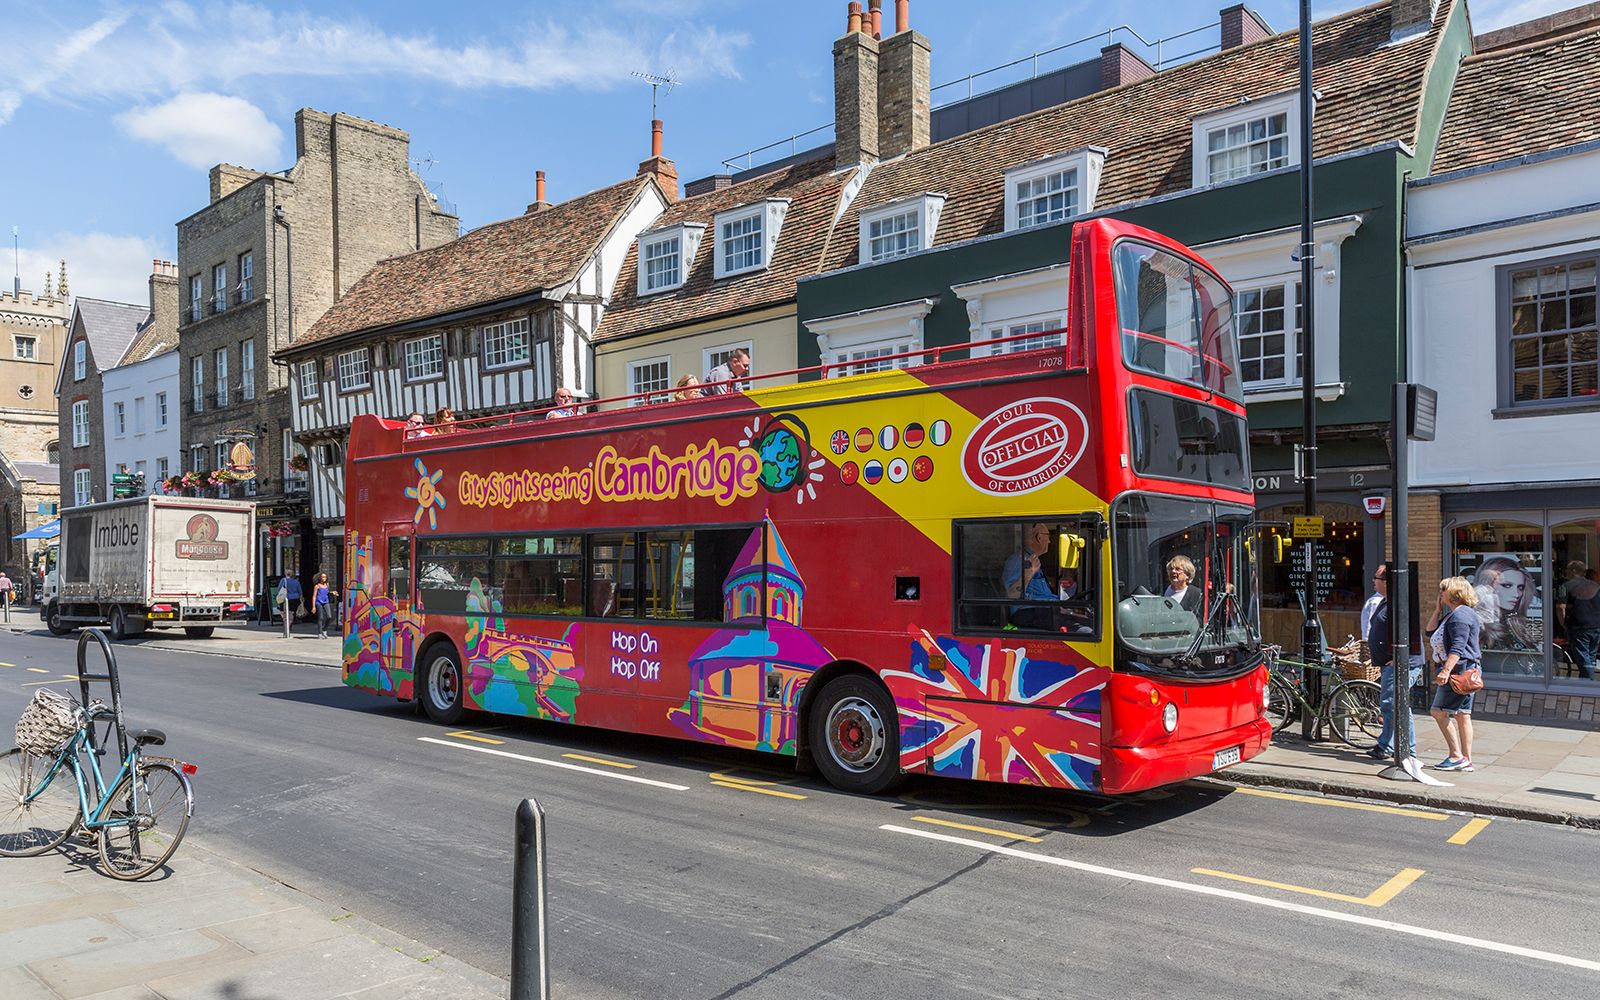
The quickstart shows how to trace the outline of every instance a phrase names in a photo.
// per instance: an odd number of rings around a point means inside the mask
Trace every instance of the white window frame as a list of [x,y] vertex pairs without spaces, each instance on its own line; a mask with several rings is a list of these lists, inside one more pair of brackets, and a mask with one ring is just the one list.
[[[501,370],[529,365],[532,360],[532,326],[528,317],[519,317],[498,323],[486,325],[480,329],[483,367],[485,371]],[[514,337],[520,333],[522,356],[513,358],[510,348]],[[496,354],[503,355],[499,360],[494,360]]]
[[[1045,267],[954,285],[951,290],[966,303],[970,340],[975,343],[1008,335],[1010,327],[1048,321],[1060,326],[1067,314],[1069,268],[1067,264],[1054,264]],[[989,347],[973,347],[972,357],[993,356],[1008,353],[1012,344]]]
[[92,493],[91,474],[89,469],[76,469],[73,474],[74,494],[74,506],[84,506],[92,502]]
[[444,377],[444,349],[443,334],[436,333],[406,341],[402,344],[403,366],[403,379],[408,384],[434,381]]
[[[1303,360],[1303,337],[1301,305],[1302,292],[1298,273],[1292,276],[1284,276],[1261,282],[1244,283],[1234,288],[1236,329],[1239,343],[1238,355],[1242,387],[1247,392],[1269,390],[1299,385]],[[1281,290],[1283,297],[1283,328],[1279,331],[1265,331],[1259,325],[1256,332],[1247,335],[1244,330],[1245,310],[1241,307],[1246,296],[1257,294],[1262,296],[1274,289]],[[1250,361],[1265,362],[1274,358],[1282,358],[1284,370],[1283,377],[1248,379],[1244,370]],[[1284,337],[1284,350],[1279,354],[1263,354],[1258,358],[1247,357],[1247,340],[1260,340],[1279,333]],[[1264,307],[1249,311],[1264,316]]]
[[144,397],[135,397],[133,401],[133,430],[136,435],[142,435],[145,431],[145,424],[146,402]]
[[239,286],[238,302],[242,303],[250,301],[254,298],[253,289],[253,252],[246,252],[238,256]]
[[168,423],[168,397],[166,391],[161,391],[156,394],[156,402],[157,416],[156,429],[163,429],[167,427]]
[[[643,234],[638,238],[638,260],[637,293],[640,297],[663,293],[681,288],[685,282],[698,252],[706,227],[699,223],[684,223]],[[646,260],[650,251],[670,243],[676,243],[678,255],[676,280],[651,284]]]
[[[1244,103],[1202,113],[1191,118],[1192,187],[1201,188],[1232,181],[1246,180],[1274,170],[1290,169],[1299,166],[1300,103],[1297,89],[1251,100]],[[1233,178],[1213,178],[1210,171],[1210,137],[1212,133],[1281,114],[1285,115],[1287,155],[1284,163],[1259,171],[1250,171]]]
[[113,401],[113,433],[115,437],[122,437],[126,435],[127,425],[126,408],[125,401]]
[[169,478],[170,478],[170,459],[166,456],[159,456],[156,460],[156,483],[151,483],[152,487]]
[[226,347],[215,349],[213,353],[216,383],[216,406],[220,409],[229,405],[229,388],[228,384],[229,370],[228,353]]
[[822,364],[846,366],[829,370],[826,377],[833,378],[893,368],[904,369],[928,362],[928,356],[899,358],[892,362],[875,362],[873,358],[924,350],[924,320],[937,301],[931,298],[923,298],[862,311],[806,321],[805,326],[816,337]]
[[[673,386],[671,359],[669,355],[628,362],[628,394],[632,395],[643,392],[651,392],[650,396],[630,400],[628,404],[635,406],[665,401],[669,398]],[[659,386],[641,386],[639,376],[642,369],[660,365],[662,369]]]
[[[941,193],[923,193],[862,210],[859,216],[858,259],[861,263],[875,263],[929,249],[933,244],[946,196]],[[915,237],[906,241],[906,245],[891,252],[875,252],[874,244],[877,240],[886,239],[898,233],[915,231]],[[911,225],[894,233],[873,233],[874,228],[911,217]]]
[[[220,439],[213,442],[214,454],[214,461],[213,470],[220,471],[227,469],[229,464],[228,458],[230,447],[230,442]],[[227,498],[231,496],[230,488],[226,483],[217,485],[217,498]]]
[[212,301],[214,314],[226,311],[228,303],[227,264],[223,262],[213,266],[212,270],[213,286],[213,294]]
[[310,360],[299,363],[297,373],[301,400],[306,401],[319,398],[321,381],[320,376],[320,360]]
[[[1098,146],[1083,146],[1054,156],[1017,165],[1004,171],[1005,193],[1005,229],[1009,232],[1067,221],[1095,210],[1106,149]],[[1039,218],[1031,214],[1025,225],[1022,216],[1021,188],[1043,179],[1071,174],[1071,182],[1066,189],[1074,192],[1075,204],[1059,218]]]
[[38,338],[34,336],[14,335],[14,346],[15,358],[23,360],[37,360],[37,352]]
[[[720,279],[763,270],[770,266],[783,221],[790,205],[789,198],[765,200],[725,211],[714,216],[714,279]],[[753,219],[757,220],[757,227],[751,233],[741,233],[737,238],[742,239],[755,234],[755,246],[759,253],[757,260],[734,267],[729,266],[726,228],[730,226],[743,224]]]
[[72,403],[71,407],[72,433],[72,446],[75,448],[88,447],[90,438],[89,421],[89,404],[87,400],[80,400]]
[[192,357],[191,369],[192,395],[191,413],[204,413],[205,360],[202,354],[197,354]]
[[189,449],[190,453],[190,469],[187,471],[200,472],[205,471],[205,459],[206,449],[204,444],[192,444]]
[[241,354],[241,400],[248,401],[255,399],[255,344],[253,339],[240,342]]
[[343,394],[370,390],[372,383],[372,356],[369,347],[362,347],[338,353],[335,359],[336,383],[338,391]]
[[[723,344],[702,349],[702,360],[701,369],[704,373],[703,378],[708,379],[712,370],[722,364],[737,351],[743,350],[750,359],[750,367],[747,374],[754,371],[756,364],[752,341],[747,340],[740,342]],[[747,384],[746,380],[740,384]]]
[[191,275],[190,284],[190,322],[199,322],[203,317],[203,277],[199,274]]
[[75,382],[85,380],[87,373],[86,348],[86,341],[80,338],[73,344],[73,378]]

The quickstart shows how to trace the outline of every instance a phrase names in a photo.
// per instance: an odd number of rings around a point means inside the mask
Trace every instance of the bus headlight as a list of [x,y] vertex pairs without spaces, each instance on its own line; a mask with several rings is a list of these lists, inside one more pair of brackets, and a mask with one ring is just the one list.
[[1271,710],[1271,704],[1272,698],[1270,684],[1263,684],[1261,701],[1262,703],[1263,715],[1269,714]]
[[1177,724],[1178,714],[1176,703],[1168,702],[1163,709],[1162,714],[1162,723],[1166,732],[1170,734],[1175,730]]

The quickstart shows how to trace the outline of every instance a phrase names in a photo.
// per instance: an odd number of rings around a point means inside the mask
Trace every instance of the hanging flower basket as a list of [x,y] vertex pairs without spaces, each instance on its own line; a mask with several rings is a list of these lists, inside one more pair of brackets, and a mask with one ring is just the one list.
[[300,454],[296,454],[290,459],[288,464],[290,469],[296,472],[306,472],[309,467],[309,462],[307,456]]

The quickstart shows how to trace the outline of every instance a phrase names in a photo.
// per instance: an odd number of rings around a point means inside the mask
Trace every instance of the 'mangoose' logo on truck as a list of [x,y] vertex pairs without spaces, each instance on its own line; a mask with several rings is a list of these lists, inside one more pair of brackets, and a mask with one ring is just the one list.
[[175,552],[177,558],[183,559],[212,561],[226,559],[228,555],[229,543],[218,539],[219,527],[215,518],[208,514],[195,514],[186,524],[187,537],[176,541]]
[[1016,401],[994,412],[980,422],[964,444],[962,463],[964,476],[975,488],[996,495],[1017,495],[1041,488],[1072,468],[1083,454],[1087,443],[1088,430],[1086,417],[1076,406],[1059,399],[1037,397]]

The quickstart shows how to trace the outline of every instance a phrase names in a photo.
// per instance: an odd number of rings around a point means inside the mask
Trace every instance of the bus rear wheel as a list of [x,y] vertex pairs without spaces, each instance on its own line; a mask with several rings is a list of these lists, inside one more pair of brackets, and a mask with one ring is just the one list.
[[429,650],[421,684],[421,700],[428,717],[437,723],[455,724],[464,715],[463,690],[463,673],[456,651],[447,643],[440,643]]
[[818,768],[829,782],[842,790],[862,794],[879,794],[899,784],[905,779],[899,769],[899,738],[897,716],[892,700],[881,686],[860,675],[848,674],[829,681],[811,707],[808,719],[810,748]]

